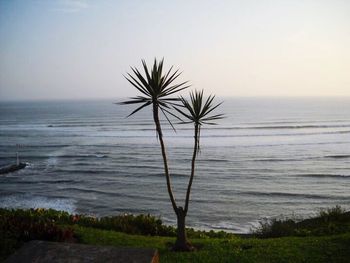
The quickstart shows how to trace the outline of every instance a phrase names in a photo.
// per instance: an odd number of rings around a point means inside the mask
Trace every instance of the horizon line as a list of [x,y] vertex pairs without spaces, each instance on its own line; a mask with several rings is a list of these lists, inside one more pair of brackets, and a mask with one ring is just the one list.
[[[285,95],[266,95],[244,96],[229,96],[215,95],[216,98],[239,99],[277,99],[281,98],[290,99],[328,99],[326,98],[333,99],[350,99],[350,95],[314,95],[316,96],[310,95],[295,95],[291,96]],[[21,99],[23,98],[15,99],[0,99],[0,103],[13,102],[43,102],[66,101],[94,101],[119,100],[129,98],[132,96],[124,96],[122,97],[98,97],[92,98],[94,97],[76,98],[39,98]],[[208,94],[208,96],[213,94]]]

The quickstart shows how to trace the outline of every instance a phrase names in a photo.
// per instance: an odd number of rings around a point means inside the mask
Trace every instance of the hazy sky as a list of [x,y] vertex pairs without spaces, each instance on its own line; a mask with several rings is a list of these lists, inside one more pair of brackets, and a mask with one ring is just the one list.
[[28,1],[0,0],[0,100],[25,99],[42,99],[113,98],[133,95],[137,93],[121,75],[130,70],[129,66],[141,66],[141,57],[151,63],[154,58],[164,57],[166,66],[174,65],[184,71],[182,79],[191,81],[193,88],[202,89],[221,96],[350,96],[350,0],[323,0],[227,1],[174,1],[119,1],[47,0]]

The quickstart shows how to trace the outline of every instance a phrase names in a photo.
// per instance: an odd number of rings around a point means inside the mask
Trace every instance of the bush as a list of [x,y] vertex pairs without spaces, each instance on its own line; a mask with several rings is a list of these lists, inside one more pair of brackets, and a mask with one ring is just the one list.
[[107,217],[97,218],[81,215],[74,215],[72,223],[74,223],[82,226],[98,228],[102,229],[111,230],[133,234],[152,235],[150,236],[159,235],[167,235],[171,233],[171,228],[164,225],[160,219],[150,215],[139,215],[125,214],[111,217]]
[[14,252],[16,248],[18,248],[25,242],[32,240],[62,241],[74,241],[75,237],[74,232],[72,228],[62,227],[58,226],[53,219],[50,219],[46,216],[39,216],[43,212],[39,210],[12,210],[0,209],[0,260],[6,256]]
[[[77,225],[121,232],[132,234],[156,236],[176,236],[176,228],[172,226],[164,225],[161,219],[147,214],[148,215],[139,214],[141,215],[124,214],[115,216],[98,218],[85,215],[72,215],[66,212],[40,208],[38,209],[0,209],[0,221],[6,218],[12,218],[12,220],[21,220],[40,223],[41,222],[45,222],[46,228],[49,227],[53,228],[54,225]],[[187,228],[187,233],[190,238],[229,238],[234,236],[233,234],[222,231],[217,232],[211,231],[205,231],[195,230],[192,228]],[[38,235],[38,233],[33,230],[33,234]],[[52,230],[50,233],[56,231]]]
[[339,221],[343,220],[345,218],[344,216],[346,212],[345,209],[341,208],[342,207],[338,205],[334,207],[326,209],[321,209],[318,216],[326,222],[335,221],[333,220]]
[[255,230],[254,234],[255,234],[260,237],[267,238],[286,236],[293,235],[295,229],[296,223],[293,219],[289,219],[285,218],[287,219],[279,219],[265,220],[260,222],[260,226]]
[[36,215],[31,211],[26,212],[23,210],[18,210],[13,213],[7,210],[1,209],[0,220],[0,227],[2,238],[15,239],[15,240],[26,241],[37,239],[52,241],[59,241],[72,240],[74,234],[72,228],[62,228],[56,225],[54,220],[50,220],[49,218],[45,217],[41,217]]
[[347,212],[339,206],[323,210],[320,211],[318,216],[311,218],[303,220],[292,219],[288,218],[280,219],[265,220],[260,222],[260,226],[252,232],[258,237],[265,238],[275,237],[292,236],[308,236],[315,235],[313,236],[330,235],[344,233],[350,230],[350,212]]

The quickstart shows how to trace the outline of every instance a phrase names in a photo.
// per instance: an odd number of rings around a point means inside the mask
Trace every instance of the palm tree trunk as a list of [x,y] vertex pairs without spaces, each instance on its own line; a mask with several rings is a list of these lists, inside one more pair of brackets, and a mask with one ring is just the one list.
[[198,146],[198,138],[199,130],[199,126],[196,122],[195,127],[194,142],[193,157],[192,155],[191,169],[191,174],[190,179],[188,185],[186,196],[185,205],[185,210],[184,208],[185,215],[187,215],[189,202],[190,194],[194,176],[195,170],[195,163],[197,154]]
[[192,251],[195,249],[194,248],[188,240],[187,238],[185,224],[186,214],[183,208],[182,207],[178,207],[177,220],[177,238],[175,244],[173,248],[174,251]]
[[166,179],[168,193],[171,201],[172,206],[177,216],[178,214],[178,210],[174,196],[172,191],[171,182],[167,161],[167,159],[165,147],[163,140],[162,130],[161,127],[159,119],[159,109],[157,104],[153,102],[153,116],[156,127],[156,130],[159,138],[163,160],[164,167]]
[[191,167],[191,174],[187,190],[185,204],[185,209],[181,208],[183,207],[178,207],[177,220],[177,239],[175,245],[174,250],[183,251],[190,251],[194,250],[194,248],[190,243],[187,238],[185,225],[185,221],[188,210],[189,201],[191,189],[193,181],[195,169],[195,164],[197,153],[198,147],[198,143],[199,125],[195,123],[194,145],[192,160]]

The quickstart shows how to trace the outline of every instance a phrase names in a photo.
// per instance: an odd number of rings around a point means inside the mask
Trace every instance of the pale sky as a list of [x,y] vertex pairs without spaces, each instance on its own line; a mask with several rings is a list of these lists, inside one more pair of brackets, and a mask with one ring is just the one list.
[[323,0],[227,1],[214,0],[182,1],[124,1],[44,0],[28,1],[0,0],[0,100],[51,99],[84,99],[125,97],[136,95],[136,91],[122,76],[133,66],[141,67],[141,58],[152,64],[154,57],[164,58],[166,67],[173,65],[183,71],[182,80],[189,80],[194,88],[222,96],[350,96],[350,0]]

